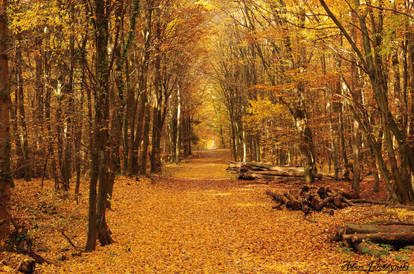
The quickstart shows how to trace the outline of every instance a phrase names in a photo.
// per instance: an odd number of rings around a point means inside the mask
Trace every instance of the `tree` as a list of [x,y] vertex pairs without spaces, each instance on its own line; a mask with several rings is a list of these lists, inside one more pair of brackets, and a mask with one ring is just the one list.
[[0,118],[0,195],[0,241],[4,240],[8,237],[9,231],[10,217],[7,211],[10,193],[10,189],[12,185],[12,177],[10,171],[10,127],[9,116],[10,106],[9,83],[8,58],[7,54],[9,47],[9,41],[7,17],[6,11],[7,9],[7,0],[2,0],[0,3]]
[[[95,249],[97,236],[102,245],[106,245],[112,243],[111,234],[106,222],[107,194],[111,183],[108,174],[110,160],[109,139],[109,129],[107,123],[109,119],[109,64],[108,60],[109,18],[109,1],[103,0],[94,0],[94,15],[95,19],[93,21],[96,56],[95,70],[96,86],[94,90],[95,108],[95,115],[93,131],[93,146],[91,149],[91,160],[92,172],[90,180],[89,211],[88,240],[87,240],[86,251],[91,251]],[[99,180],[98,191],[97,193],[97,184]]]

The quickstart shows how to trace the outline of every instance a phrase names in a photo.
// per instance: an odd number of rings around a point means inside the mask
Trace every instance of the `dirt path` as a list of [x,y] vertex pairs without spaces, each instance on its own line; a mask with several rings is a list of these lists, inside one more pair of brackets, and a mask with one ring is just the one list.
[[226,173],[226,169],[230,160],[230,154],[228,150],[223,149],[219,150],[211,150],[195,152],[193,154],[189,159],[184,161],[178,165],[174,164],[169,164],[165,166],[163,172],[164,176],[177,178],[194,179],[196,180],[201,179],[230,179],[229,174]]
[[[271,200],[263,194],[269,186],[242,183],[228,178],[225,172],[225,164],[228,159],[228,151],[210,151],[199,153],[192,159],[180,165],[168,165],[165,171],[167,176],[160,179],[153,184],[146,181],[137,182],[125,179],[118,179],[112,204],[113,210],[108,213],[109,223],[116,243],[106,247],[98,247],[97,251],[69,261],[58,268],[48,266],[44,271],[80,273],[169,273],[177,272],[196,273],[328,273],[341,272],[340,265],[350,257],[327,240],[328,230],[356,214],[350,207],[331,217],[321,213],[315,213],[310,217],[318,223],[304,221],[303,213],[284,210],[280,211],[273,210]],[[356,255],[350,259],[364,260]]]

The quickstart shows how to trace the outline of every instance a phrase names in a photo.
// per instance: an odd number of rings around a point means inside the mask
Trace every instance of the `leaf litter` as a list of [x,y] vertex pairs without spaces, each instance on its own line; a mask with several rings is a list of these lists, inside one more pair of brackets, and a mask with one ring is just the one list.
[[[357,206],[335,211],[334,217],[320,212],[312,213],[310,222],[306,221],[302,212],[285,210],[277,211],[272,209],[272,201],[264,193],[266,189],[282,191],[296,186],[291,184],[247,184],[228,178],[220,161],[215,161],[216,165],[206,165],[199,179],[182,179],[182,165],[176,165],[176,174],[173,165],[168,166],[168,175],[152,180],[142,178],[138,180],[122,177],[117,179],[111,204],[112,209],[108,211],[108,223],[116,243],[104,247],[98,246],[95,252],[80,254],[62,235],[62,230],[78,248],[83,248],[86,241],[88,195],[87,181],[83,181],[78,205],[71,193],[67,198],[53,191],[53,182],[47,180],[42,191],[38,181],[27,182],[17,181],[13,194],[13,217],[23,220],[30,228],[29,233],[39,254],[52,261],[57,261],[56,265],[36,265],[38,273],[168,273],[172,272],[235,273],[326,273],[341,272],[341,266],[348,260],[363,266],[377,259],[370,256],[357,254],[328,240],[335,228],[346,223],[363,223],[381,217],[394,214],[382,206],[361,207]],[[189,167],[193,164],[198,168],[185,168],[189,171],[188,178],[196,178],[200,163],[209,161],[203,158],[191,160],[183,165]],[[392,254],[381,260],[391,263],[399,263]],[[407,262],[414,267],[414,256],[408,252]],[[14,271],[5,265],[2,270],[6,272]],[[4,251],[0,256],[11,256]]]

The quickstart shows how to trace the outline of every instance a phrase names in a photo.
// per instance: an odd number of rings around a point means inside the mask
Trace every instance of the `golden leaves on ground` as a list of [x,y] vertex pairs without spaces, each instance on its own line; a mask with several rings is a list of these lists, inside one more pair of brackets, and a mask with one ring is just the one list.
[[[372,258],[347,252],[327,240],[332,230],[346,222],[366,222],[372,215],[385,213],[382,206],[368,207],[351,207],[336,211],[335,216],[329,216],[323,213],[313,213],[310,217],[318,223],[305,221],[302,212],[284,210],[276,211],[271,208],[273,202],[263,193],[270,187],[281,189],[283,185],[244,185],[226,178],[223,171],[223,177],[216,177],[212,179],[180,179],[175,177],[161,178],[153,183],[143,179],[137,181],[121,177],[116,181],[112,207],[108,214],[109,225],[116,243],[105,247],[98,247],[96,251],[76,256],[75,251],[57,231],[58,227],[64,228],[75,244],[83,248],[86,240],[87,190],[87,182],[83,182],[82,196],[78,206],[72,202],[72,196],[65,200],[44,191],[39,193],[38,182],[28,183],[18,181],[13,200],[27,203],[25,208],[14,208],[13,213],[28,212],[23,218],[28,218],[33,228],[37,226],[39,231],[36,237],[37,250],[42,256],[58,262],[58,266],[48,265],[38,266],[42,273],[160,273],[183,272],[228,273],[325,273],[340,272],[341,265],[346,259],[362,264],[369,263]],[[56,207],[56,213],[49,212],[43,213],[37,209],[42,202]],[[186,164],[190,168],[192,161],[197,165],[197,160],[193,160]],[[171,176],[176,175],[171,166]],[[413,256],[408,259],[414,264]]]

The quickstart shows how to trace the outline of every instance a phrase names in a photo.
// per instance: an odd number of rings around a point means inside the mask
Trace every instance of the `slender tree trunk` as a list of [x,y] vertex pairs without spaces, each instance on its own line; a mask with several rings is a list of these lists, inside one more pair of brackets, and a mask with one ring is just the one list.
[[[161,173],[161,152],[160,145],[162,126],[162,118],[161,120],[162,113],[163,95],[163,91],[161,71],[161,50],[160,45],[158,40],[155,49],[155,54],[156,54],[154,66],[154,89],[156,97],[156,101],[153,110],[153,120],[152,135],[152,139],[151,146],[152,144],[152,149],[150,157],[151,165],[151,173]],[[156,39],[159,40],[161,36],[160,22],[157,20],[156,27]]]
[[128,174],[129,170],[129,149],[129,116],[130,112],[129,107],[129,98],[132,91],[131,90],[131,86],[129,74],[129,59],[130,58],[126,57],[125,67],[126,89],[126,93],[127,93],[124,104],[125,104],[126,108],[124,106],[123,128],[123,169],[122,174],[125,176],[130,175]]
[[190,115],[188,117],[188,133],[189,131],[188,136],[189,136],[188,143],[188,155],[192,155],[192,138],[193,134],[192,125],[192,119]]
[[181,126],[182,128],[181,121],[181,94],[180,87],[178,87],[177,92],[177,107],[176,118],[177,122],[176,127],[175,149],[175,162],[177,165],[180,161],[180,151],[181,143],[180,145],[181,135]]
[[134,162],[134,157],[137,152],[138,151],[134,150],[135,131],[137,104],[135,96],[135,91],[131,86],[128,90],[127,99],[127,118],[129,129],[128,135],[127,162],[127,173],[128,177],[133,175],[133,171],[134,165],[138,164]]
[[[175,144],[176,138],[176,128],[177,124],[176,115],[176,104],[172,103],[170,107],[168,112],[169,114],[169,120],[167,134],[169,142],[168,141],[169,153],[169,161],[173,162],[175,159],[175,154],[176,150],[175,148],[176,142]],[[166,148],[166,146],[163,147]]]
[[[361,154],[362,138],[358,122],[354,120],[352,129],[353,131],[352,145],[353,159],[353,178],[352,189],[355,194],[359,196],[360,194],[360,180],[362,168],[361,163]],[[351,65],[352,89],[351,91],[354,101],[361,106],[363,106],[361,88],[360,78],[357,69],[357,56],[353,56],[353,61]],[[354,40],[357,41],[357,36],[355,27],[353,28],[351,34]],[[356,12],[352,12],[352,17],[354,21],[357,21],[358,19],[355,13]]]
[[47,155],[47,150],[46,143],[43,138],[37,137],[43,135],[44,115],[44,94],[43,61],[42,38],[35,38],[35,45],[36,49],[35,54],[35,61],[36,65],[35,72],[36,103],[35,114],[35,146],[36,152],[34,156],[32,157],[34,161],[33,166],[35,177],[43,176],[46,174],[42,174],[42,162],[46,161]]
[[[75,149],[75,164],[76,176],[75,195],[75,199],[78,204],[78,202],[79,192],[81,180],[81,164],[82,160],[81,153],[82,132],[83,128],[83,118],[81,117],[77,119],[77,129],[75,133],[75,141],[74,139],[75,145],[74,143]],[[78,112],[82,114],[84,102],[84,94],[82,91],[79,105]],[[85,83],[85,76],[83,73],[82,78],[82,82],[83,82],[82,86],[85,86],[84,81]]]
[[147,159],[148,155],[149,137],[150,124],[151,116],[151,112],[149,104],[146,108],[144,123],[143,146],[141,157],[140,174],[145,175],[147,171]]
[[[70,61],[68,73],[65,78],[67,78],[66,86],[63,90],[65,94],[65,100],[67,104],[66,108],[65,115],[66,120],[64,124],[65,130],[64,138],[65,142],[64,151],[64,158],[63,187],[64,191],[69,191],[70,185],[70,180],[72,177],[72,157],[74,134],[73,113],[75,112],[74,93],[74,81],[75,59],[75,43],[74,39],[75,31],[72,26],[69,44],[70,50],[69,48]],[[71,18],[75,17],[74,16],[74,6],[71,2],[70,7]]]
[[347,153],[347,149],[345,139],[345,121],[343,115],[343,109],[344,107],[342,103],[339,103],[339,131],[338,131],[340,142],[342,155],[343,163],[343,171],[344,169],[343,175],[343,179],[348,180],[349,178],[349,173],[348,169],[349,163]]
[[361,134],[359,130],[359,125],[357,121],[354,121],[353,126],[353,141],[352,145],[353,155],[353,178],[352,189],[354,193],[356,193],[359,197],[360,191],[360,183],[361,163],[360,158],[361,138]]
[[[18,109],[19,95],[17,90],[17,86],[16,85],[14,100],[14,106],[11,101],[10,99],[10,105],[11,123],[13,130],[13,138],[15,146],[16,161],[14,168],[15,172],[14,173],[14,178],[19,179],[24,178],[24,162],[22,145],[21,140],[21,136],[18,124]],[[17,85],[18,81],[17,73],[15,70],[13,73],[15,77],[15,82]]]
[[[48,153],[49,157],[51,157],[51,166],[49,172],[49,176],[52,174],[56,185],[58,184],[57,168],[56,161],[55,153],[53,145],[55,140],[54,141],[53,134],[51,124],[51,106],[50,108],[51,100],[51,96],[52,90],[51,88],[47,86],[46,88],[45,103],[45,119],[47,131],[47,135]],[[50,64],[46,59],[46,54],[45,57],[45,75],[49,76],[50,74]]]
[[235,123],[232,118],[233,117],[230,117],[231,129],[231,133],[232,133],[231,137],[232,151],[233,156],[233,160],[238,161],[237,151],[236,142],[235,127],[234,123]]
[[31,163],[30,158],[31,158],[28,140],[28,133],[27,129],[26,120],[24,96],[24,92],[23,87],[24,85],[22,68],[23,64],[20,41],[19,40],[16,50],[17,72],[18,80],[17,85],[17,89],[19,101],[17,106],[19,111],[18,120],[21,127],[22,132],[23,150],[23,157],[24,161],[23,162],[24,178],[27,182],[31,180]]
[[[55,155],[55,159],[57,159],[58,173],[57,171],[58,176],[58,180],[55,180],[55,189],[56,191],[64,189],[62,180],[66,179],[64,165],[65,163],[63,153],[64,155],[64,136],[63,127],[62,108],[56,108],[56,123],[57,147],[57,155]],[[58,104],[62,106],[63,105],[62,84],[58,79],[56,88],[57,98]]]
[[155,107],[153,111],[153,119],[152,140],[151,162],[151,173],[160,173],[161,171],[161,162],[160,153],[161,153],[160,144],[162,127],[161,122],[161,109],[158,108],[160,107]]

